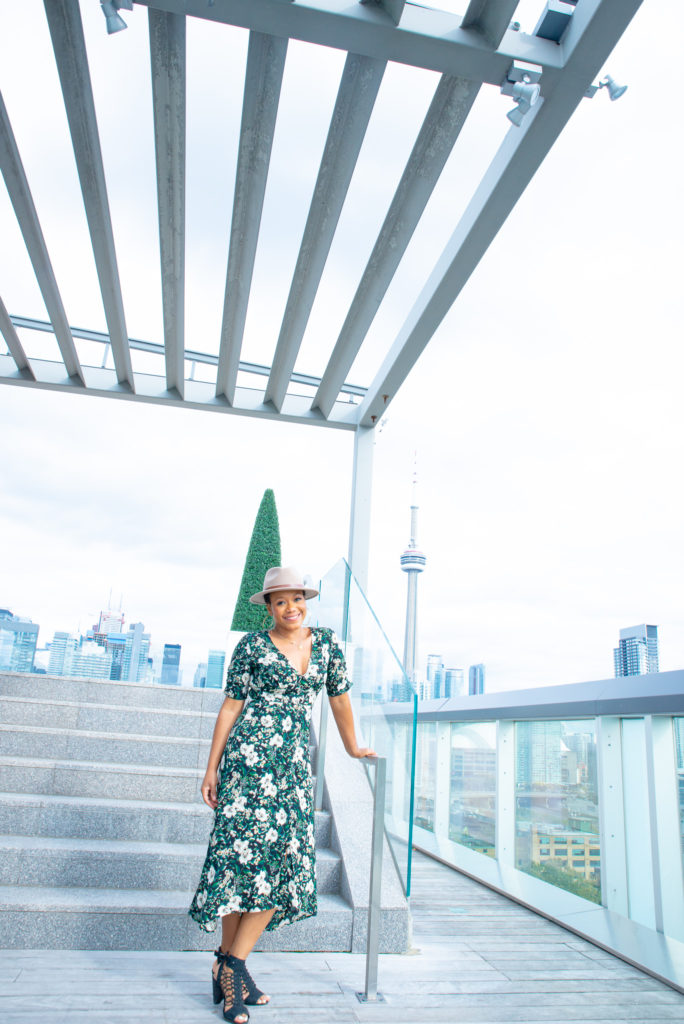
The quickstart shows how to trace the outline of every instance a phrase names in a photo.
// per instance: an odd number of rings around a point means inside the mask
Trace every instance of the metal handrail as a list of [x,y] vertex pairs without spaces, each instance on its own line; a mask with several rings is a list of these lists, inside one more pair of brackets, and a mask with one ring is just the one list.
[[366,1002],[384,1002],[383,996],[377,992],[381,907],[382,869],[384,830],[384,817],[387,757],[375,755],[362,758],[366,764],[375,766],[375,771],[371,852],[367,941],[365,983],[364,993],[357,993],[359,1000]]

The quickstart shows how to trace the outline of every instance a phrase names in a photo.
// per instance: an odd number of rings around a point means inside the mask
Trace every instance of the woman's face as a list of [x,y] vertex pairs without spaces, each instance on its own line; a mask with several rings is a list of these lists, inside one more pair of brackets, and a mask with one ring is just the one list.
[[307,613],[306,602],[302,591],[290,590],[274,591],[270,596],[270,610],[276,629],[283,631],[294,631],[303,625]]

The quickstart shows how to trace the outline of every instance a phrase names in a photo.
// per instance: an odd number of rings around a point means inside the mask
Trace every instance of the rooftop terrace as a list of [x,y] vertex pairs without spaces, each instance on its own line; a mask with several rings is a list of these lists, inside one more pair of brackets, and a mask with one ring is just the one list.
[[[436,861],[417,853],[414,858],[413,947],[411,954],[380,956],[379,987],[385,1003],[362,1004],[355,994],[363,989],[365,958],[362,954],[330,953],[254,953],[252,968],[272,996],[271,1006],[252,1010],[252,1020],[261,1024],[305,1020],[310,1024],[337,1022],[453,1022],[485,1024],[542,1021],[552,1024],[622,1024],[629,1021],[662,1024],[684,1018],[684,996],[626,963]],[[208,955],[194,952],[4,951],[0,969],[0,1013],[5,1024],[27,1024],[44,1020],[48,1011],[53,1024],[79,1021],[133,1024],[152,1019],[169,1024],[195,1024],[220,1018],[220,1009],[211,1007]]]

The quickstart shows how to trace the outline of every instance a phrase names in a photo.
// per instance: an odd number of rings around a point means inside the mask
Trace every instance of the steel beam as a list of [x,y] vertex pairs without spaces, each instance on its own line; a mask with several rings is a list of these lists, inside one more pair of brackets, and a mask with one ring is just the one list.
[[336,401],[341,386],[355,359],[427,204],[479,91],[478,84],[444,75],[439,83],[346,317],[325,371],[314,404],[327,416]]
[[0,93],[0,165],[11,200],[53,328],[68,375],[83,384],[82,371],[47,249],[37,213],[3,99]]
[[561,132],[639,7],[642,0],[583,0],[572,19],[562,46],[566,61],[561,83],[557,80],[545,90],[544,98],[531,110],[520,128],[511,127],[395,341],[359,410],[359,423],[373,425],[383,413],[444,318],[497,233]]
[[158,204],[163,314],[167,386],[169,390],[176,389],[182,398],[184,383],[185,251],[185,155],[186,133],[186,27],[184,15],[149,10],[149,25]]
[[25,376],[28,375],[31,379],[35,379],[33,371],[11,319],[1,298],[0,299],[0,332],[3,336],[19,373]]
[[216,391],[217,396],[224,396],[232,403],[235,395],[237,374],[246,318],[270,159],[287,48],[287,40],[254,32],[250,34],[240,136],[220,344]]
[[[12,315],[9,318],[11,328],[23,328],[41,332],[54,333],[50,322],[31,318]],[[112,343],[108,333],[88,329],[78,328],[72,325],[70,329],[74,338],[79,338],[108,346]],[[185,349],[185,357],[187,361],[214,366],[218,366],[218,355],[190,349]],[[129,343],[131,350],[138,350],[163,356],[165,351],[163,344],[138,339],[130,338]],[[239,368],[240,372],[269,377],[271,370],[268,366],[240,360]],[[314,388],[320,386],[320,377],[296,372],[290,377],[293,382]],[[346,383],[341,387],[341,393],[349,396],[363,397],[367,391],[364,387]]]
[[66,375],[62,363],[32,359],[33,380],[18,375],[12,355],[0,355],[0,383],[39,388],[49,390],[76,393],[220,413],[236,414],[275,421],[296,423],[354,431],[356,406],[348,403],[340,403],[334,415],[327,420],[311,409],[310,397],[288,395],[280,414],[268,403],[264,403],[264,391],[237,387],[233,405],[216,396],[214,384],[197,381],[186,380],[182,399],[177,389],[168,390],[164,376],[135,373],[136,389],[135,394],[126,386],[119,384],[114,370],[110,368],[84,366],[83,370],[85,387]]
[[500,51],[493,50],[477,32],[462,28],[463,17],[418,4],[406,4],[399,27],[378,7],[352,3],[348,0],[299,0],[295,3],[286,3],[281,0],[221,0],[210,6],[206,0],[136,0],[147,6],[303,41],[461,77],[480,83],[500,84],[513,58],[542,65],[549,79],[562,67],[562,52],[555,43],[520,32],[510,31],[504,36]]
[[83,29],[77,0],[44,0],[45,8],[58,70],[86,212],[115,367],[119,382],[134,386],[133,376],[105,177]]
[[348,190],[386,66],[386,62],[349,53],[344,69],[286,306],[267,390],[267,397],[279,410],[283,402]]
[[477,33],[488,45],[494,49],[498,48],[508,28],[520,0],[474,0],[470,0],[461,24],[461,30],[469,29]]

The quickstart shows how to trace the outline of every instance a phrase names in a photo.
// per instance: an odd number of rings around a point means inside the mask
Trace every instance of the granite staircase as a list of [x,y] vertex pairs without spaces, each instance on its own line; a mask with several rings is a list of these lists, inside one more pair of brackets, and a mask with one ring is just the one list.
[[[0,948],[133,949],[178,950],[214,948],[216,935],[202,932],[186,912],[199,877],[213,816],[199,795],[217,710],[223,699],[219,691],[5,673],[0,674],[0,906]],[[287,950],[350,950],[353,946],[354,908],[342,894],[346,877],[339,852],[335,851],[331,812],[315,812],[319,916],[264,935],[257,948]]]

